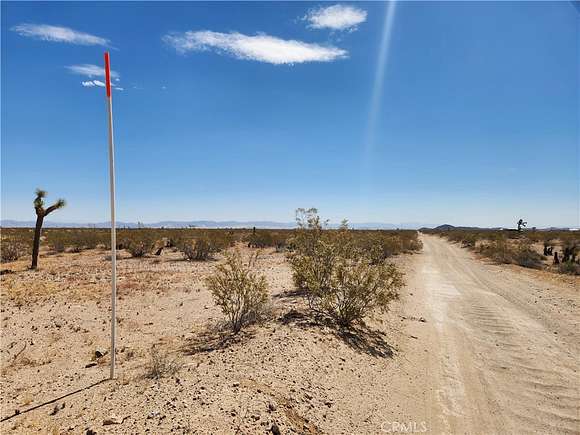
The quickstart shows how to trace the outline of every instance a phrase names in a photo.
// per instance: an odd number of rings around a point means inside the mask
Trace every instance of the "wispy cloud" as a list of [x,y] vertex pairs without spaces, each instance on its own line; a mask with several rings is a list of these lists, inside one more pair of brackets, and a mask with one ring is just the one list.
[[[77,65],[71,65],[66,67],[69,71],[75,74],[83,75],[90,78],[97,77],[104,77],[105,75],[104,67],[91,64],[81,64]],[[117,81],[119,80],[119,74],[115,71],[111,70],[111,78]]]
[[102,81],[96,80],[92,80],[88,81],[85,81],[81,82],[82,86],[85,87],[93,87],[97,86],[100,87],[105,87],[106,85]]
[[23,36],[45,41],[60,42],[81,45],[96,45],[107,46],[110,44],[110,40],[104,38],[65,27],[48,25],[46,24],[25,24],[27,23],[17,25],[11,28],[11,30]]
[[332,6],[317,8],[309,11],[303,19],[309,22],[309,27],[316,29],[321,29],[326,28],[334,30],[355,30],[358,25],[366,21],[367,16],[367,12],[364,10],[356,7],[336,4]]
[[310,62],[328,62],[347,57],[348,51],[332,46],[326,46],[294,40],[287,40],[263,34],[259,34],[252,36],[241,34],[236,32],[224,33],[209,31],[189,31],[182,33],[172,33],[164,36],[163,40],[182,54],[192,51],[204,51],[211,50],[245,60],[251,60],[274,64],[290,64]]
[[[87,81],[82,81],[81,84],[84,87],[105,87],[106,85],[105,83],[99,80],[91,80]],[[124,91],[124,88],[112,84],[113,89],[121,91]]]

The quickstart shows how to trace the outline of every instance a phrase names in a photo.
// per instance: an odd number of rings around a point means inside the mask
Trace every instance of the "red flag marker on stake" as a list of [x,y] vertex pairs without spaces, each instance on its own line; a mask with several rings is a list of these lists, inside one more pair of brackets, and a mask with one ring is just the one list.
[[111,340],[110,363],[110,380],[115,378],[116,335],[116,236],[115,213],[115,177],[114,154],[113,125],[112,104],[112,100],[110,76],[110,61],[109,52],[104,52],[106,87],[106,91],[108,106],[109,138],[109,161],[110,183],[110,200],[111,222],[111,262],[112,266],[111,297]]

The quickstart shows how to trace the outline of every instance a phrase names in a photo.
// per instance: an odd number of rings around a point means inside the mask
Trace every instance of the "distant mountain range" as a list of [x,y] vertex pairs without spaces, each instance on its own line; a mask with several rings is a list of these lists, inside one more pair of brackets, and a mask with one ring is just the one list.
[[[199,220],[195,221],[163,221],[152,223],[117,222],[117,228],[207,228],[251,228],[255,227],[261,229],[292,229],[297,225],[293,222],[257,221],[226,221]],[[434,229],[442,231],[457,229],[471,230],[492,229],[506,229],[503,227],[496,227],[490,228],[467,226],[456,226],[448,224],[439,225],[410,222],[397,224],[371,222],[365,223],[349,223],[349,227],[357,229]],[[110,228],[110,222],[88,223],[72,223],[45,221],[43,227],[46,228]],[[26,228],[35,226],[35,221],[0,220],[0,227],[9,228]],[[568,230],[568,227],[551,227],[549,228],[537,228],[544,230]],[[330,224],[330,228],[337,228],[340,224]]]
[[[223,221],[200,220],[196,221],[162,221],[153,223],[117,222],[117,228],[137,228],[141,227],[148,228],[186,228],[190,227],[201,228],[252,228],[254,227],[264,229],[288,229],[295,228],[296,224],[292,222],[258,221]],[[388,223],[349,223],[349,227],[360,229],[417,229],[423,227],[433,227],[436,225],[428,225],[420,223],[402,223],[397,225]],[[57,222],[45,221],[43,227],[48,228],[110,228],[110,222],[86,223]],[[10,228],[35,227],[35,221],[0,220],[0,226]],[[330,224],[330,227],[338,227],[339,224]]]

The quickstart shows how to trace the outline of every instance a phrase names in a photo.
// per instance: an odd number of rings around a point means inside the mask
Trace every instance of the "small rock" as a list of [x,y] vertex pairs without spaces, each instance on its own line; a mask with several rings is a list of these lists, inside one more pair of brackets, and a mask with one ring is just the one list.
[[238,382],[234,382],[232,385],[232,387],[239,387],[240,385],[240,383]]
[[307,400],[312,400],[313,396],[309,393],[307,391],[304,395]]
[[268,410],[269,412],[273,412],[276,411],[277,408],[275,403],[273,402],[269,402],[268,405]]
[[87,364],[86,363],[85,368],[90,368],[96,366],[97,366],[97,362],[91,362]]
[[86,435],[97,435],[97,432],[95,430],[91,428],[87,428],[85,434]]
[[97,348],[94,353],[96,359],[101,358],[107,354],[108,352],[107,350],[99,348]]
[[148,414],[147,418],[150,419],[154,418],[155,417],[159,416],[159,411],[152,411]]
[[103,421],[103,425],[107,425],[122,424],[124,419],[115,415],[111,415]]
[[419,320],[419,322],[421,322],[425,323],[426,321],[427,320],[423,317],[421,317],[417,320]]
[[275,435],[281,435],[281,432],[277,424],[273,423],[270,429],[271,433]]
[[49,414],[50,415],[55,415],[60,411],[61,407],[57,404],[58,405],[55,405],[53,409]]

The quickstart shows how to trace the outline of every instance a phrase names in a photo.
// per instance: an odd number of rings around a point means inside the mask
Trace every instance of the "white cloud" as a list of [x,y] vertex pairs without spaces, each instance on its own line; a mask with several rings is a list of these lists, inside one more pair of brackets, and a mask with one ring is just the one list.
[[337,4],[337,5],[310,10],[303,20],[309,21],[309,27],[319,29],[328,28],[334,30],[355,30],[358,25],[366,21],[367,13],[365,10],[350,6],[341,5]]
[[[84,87],[106,87],[106,85],[104,82],[97,80],[91,80],[87,81],[82,81],[81,84]],[[116,86],[112,83],[112,88],[116,90],[123,91],[125,91],[123,87]]]
[[[104,77],[105,75],[104,67],[91,64],[81,64],[77,65],[65,66],[71,72],[77,74],[86,76],[90,78],[97,77]],[[119,78],[119,74],[111,69],[111,78],[117,82]]]
[[250,36],[234,32],[230,33],[222,33],[210,31],[189,31],[182,33],[174,33],[163,36],[163,40],[175,48],[178,52],[183,54],[190,51],[200,51],[213,50],[230,55],[239,59],[259,61],[274,64],[290,64],[310,62],[327,62],[347,57],[348,51],[332,46],[326,46],[294,40],[286,40],[263,34]]
[[110,41],[107,39],[65,27],[48,25],[46,24],[21,24],[10,28],[14,31],[23,36],[46,41],[61,42],[82,45],[95,45],[108,46]]
[[85,81],[81,82],[82,86],[85,87],[92,87],[96,86],[100,87],[104,87],[106,86],[105,83],[102,82],[98,80],[92,80],[90,81]]

